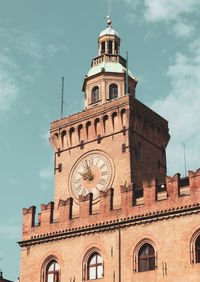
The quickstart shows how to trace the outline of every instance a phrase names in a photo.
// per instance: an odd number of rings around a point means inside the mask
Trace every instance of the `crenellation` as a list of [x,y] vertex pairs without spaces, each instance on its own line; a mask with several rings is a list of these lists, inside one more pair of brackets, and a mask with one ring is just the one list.
[[86,196],[79,196],[79,216],[80,220],[82,218],[86,218],[90,215],[92,214],[92,205],[93,195],[92,193],[88,193]]
[[146,181],[143,182],[143,197],[144,205],[150,206],[151,205],[155,202],[157,197],[156,193],[157,189],[157,180],[156,178],[152,180],[151,183],[150,183]]
[[88,195],[79,197],[79,214],[73,212],[73,200],[71,197],[66,200],[60,200],[58,206],[59,217],[53,221],[54,207],[54,203],[51,202],[46,205],[42,203],[41,207],[41,214],[38,215],[38,226],[35,225],[35,217],[36,207],[32,205],[29,209],[23,208],[23,239],[27,239],[34,234],[40,234],[46,230],[46,232],[54,232],[63,226],[80,227],[86,218],[92,224],[104,220],[105,217],[110,220],[119,216],[123,217],[141,215],[141,214],[157,212],[162,214],[164,209],[165,210],[171,209],[172,211],[185,206],[191,206],[200,201],[200,169],[196,173],[189,170],[189,185],[190,195],[181,195],[179,194],[181,180],[185,178],[180,178],[179,172],[172,177],[166,177],[166,183],[161,185],[160,186],[155,178],[151,181],[144,181],[142,187],[143,191],[143,195],[140,199],[140,205],[134,200],[136,188],[134,184],[124,185],[120,186],[121,198],[121,204],[117,210],[113,208],[114,194],[114,189],[110,188],[106,192],[100,191],[100,195],[99,210],[92,212],[93,202],[93,194],[89,193]]
[[121,198],[121,206],[122,214],[128,214],[131,210],[134,204],[135,198],[134,200],[134,195],[135,185],[133,184],[129,184],[128,186],[124,185],[120,186]]
[[113,204],[114,190],[115,189],[112,188],[108,189],[108,190],[104,192],[105,191],[100,191],[100,196],[99,194],[100,200],[100,206],[99,210],[100,214],[106,214],[110,212],[112,209],[113,211]]
[[41,226],[43,226],[43,227],[47,225],[48,227],[49,223],[52,223],[53,221],[54,204],[54,202],[49,202],[47,205],[43,204],[41,204]]
[[180,179],[180,174],[178,173],[174,175],[173,178],[169,179],[168,177],[168,182],[166,182],[167,191],[168,195],[168,198],[172,201],[176,201],[176,200],[179,195]]
[[23,208],[23,221],[22,236],[25,236],[30,233],[30,231],[35,225],[35,218],[36,208],[35,206],[31,206],[31,207],[28,208],[30,209]]
[[64,201],[65,200],[60,200],[59,203],[59,222],[62,223],[66,223],[68,220],[72,219],[72,212],[73,202],[73,198],[69,197],[71,198],[68,198],[68,199]]

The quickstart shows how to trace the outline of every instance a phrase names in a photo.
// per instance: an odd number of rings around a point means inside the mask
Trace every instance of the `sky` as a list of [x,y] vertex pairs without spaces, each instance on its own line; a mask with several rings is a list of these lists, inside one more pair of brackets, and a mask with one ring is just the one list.
[[[3,271],[5,278],[15,281],[20,274],[20,249],[16,242],[21,239],[22,214],[22,208],[35,205],[40,213],[40,204],[52,201],[54,196],[54,185],[53,166],[54,154],[48,140],[49,134],[50,122],[60,118],[61,77],[65,76],[65,99],[64,112],[66,116],[83,110],[83,94],[81,90],[85,73],[89,72],[91,59],[97,55],[97,41],[100,32],[106,28],[106,16],[108,12],[108,4],[106,0],[55,0],[0,0],[0,128],[1,132],[0,145],[0,172],[1,177],[0,216],[0,267]],[[185,177],[184,156],[184,145],[186,158],[186,170],[197,170],[200,166],[200,129],[200,36],[199,32],[200,24],[200,0],[111,0],[111,11],[112,27],[120,34],[121,42],[121,55],[125,57],[129,51],[129,69],[138,79],[136,98],[168,120],[171,138],[167,151],[167,174],[171,176],[178,172]]]

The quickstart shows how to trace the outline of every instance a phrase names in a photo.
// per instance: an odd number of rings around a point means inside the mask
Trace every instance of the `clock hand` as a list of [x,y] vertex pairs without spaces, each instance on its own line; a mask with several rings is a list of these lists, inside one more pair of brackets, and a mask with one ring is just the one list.
[[89,166],[87,168],[83,173],[79,172],[79,173],[83,178],[85,180],[89,180],[90,182],[93,178],[93,175],[91,170]]

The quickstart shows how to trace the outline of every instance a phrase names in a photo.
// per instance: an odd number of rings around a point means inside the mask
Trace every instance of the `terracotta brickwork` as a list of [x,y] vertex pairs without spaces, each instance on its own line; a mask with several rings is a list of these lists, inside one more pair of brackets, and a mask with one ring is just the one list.
[[20,282],[79,282],[83,281],[128,282],[166,281],[195,282],[200,281],[200,169],[195,172],[189,171],[188,177],[180,178],[179,173],[171,177],[166,176],[166,148],[170,138],[167,121],[135,98],[135,89],[137,82],[126,68],[127,64],[126,60],[121,57],[119,52],[120,42],[119,35],[110,26],[112,21],[108,20],[108,28],[99,36],[98,56],[92,60],[92,70],[85,77],[83,87],[85,102],[85,110],[51,123],[50,136],[50,141],[55,153],[55,185],[54,202],[41,205],[41,211],[37,216],[35,206],[23,209],[23,221],[22,240],[18,243],[21,247],[21,259]]
[[[95,150],[99,150],[107,153],[113,159],[115,175],[112,186],[115,190],[115,196],[114,205],[120,205],[120,195],[118,187],[126,182],[127,184],[134,183],[140,189],[143,180],[149,181],[153,177],[157,177],[159,182],[164,181],[166,173],[166,158],[165,151],[169,138],[167,121],[162,118],[131,96],[128,95],[105,104],[53,122],[51,126],[51,134],[50,141],[55,151],[55,206],[58,207],[59,199],[63,200],[71,196],[68,187],[71,183],[68,183],[69,176],[73,166],[80,156]],[[141,145],[143,152],[142,160],[138,158],[138,145]],[[78,210],[78,206],[75,202],[75,209]],[[160,160],[161,166],[157,167]]]
[[[121,205],[118,209],[113,209],[112,201],[114,196],[112,190],[101,193],[99,210],[92,213],[90,196],[80,199],[80,214],[74,218],[73,213],[73,203],[72,199],[61,201],[58,208],[60,216],[55,222],[53,217],[54,209],[53,203],[41,206],[39,225],[35,226],[35,206],[23,210],[23,237],[20,243],[22,248],[21,281],[40,281],[42,263],[48,256],[53,254],[58,259],[62,270],[61,281],[68,281],[75,276],[75,281],[84,281],[83,272],[84,255],[91,248],[98,248],[104,260],[104,277],[101,281],[174,281],[172,277],[176,276],[176,281],[198,281],[200,265],[193,263],[190,246],[192,236],[200,227],[199,220],[200,204],[200,169],[195,173],[190,171],[188,179],[180,179],[179,173],[173,177],[167,177],[165,188],[162,192],[154,179],[151,183],[143,182],[143,197],[137,199],[132,185],[120,187]],[[146,240],[150,240],[155,248],[156,252],[156,270],[138,273],[137,268],[137,262],[134,258],[137,254],[136,250],[139,243]]]

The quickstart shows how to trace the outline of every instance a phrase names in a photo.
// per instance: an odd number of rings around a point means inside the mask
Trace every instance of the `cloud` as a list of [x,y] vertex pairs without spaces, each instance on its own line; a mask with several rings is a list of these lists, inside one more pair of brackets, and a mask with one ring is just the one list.
[[0,113],[10,110],[11,106],[11,105],[17,98],[19,91],[19,89],[14,77],[11,73],[18,71],[19,69],[15,63],[8,57],[2,54],[0,54]]
[[196,10],[200,5],[199,0],[170,0],[146,0],[144,1],[145,7],[145,15],[144,13],[145,18],[149,21],[164,21],[175,20],[175,21],[181,16],[185,14],[191,13],[196,11]]
[[43,142],[43,143],[46,147],[48,145],[49,147],[49,139],[50,135],[49,130],[47,130],[43,132],[40,136],[42,138]]
[[49,179],[52,178],[53,174],[53,170],[50,168],[45,168],[41,170],[40,170],[39,174],[41,178],[45,179]]
[[161,22],[166,23],[167,31],[174,34],[179,37],[187,38],[194,34],[195,29],[195,25],[192,18],[192,21],[189,17],[192,13],[194,18],[195,14],[196,16],[200,8],[200,1],[198,0],[142,0],[138,1],[130,0],[123,0],[128,5],[129,9],[128,13],[126,15],[127,20],[130,22],[135,22],[142,19],[152,23],[156,22]]
[[66,46],[62,45],[63,46],[53,44],[49,44],[47,47],[47,51],[49,55],[49,56],[53,57],[56,53],[63,51],[67,51],[67,50]]
[[176,23],[174,26],[174,30],[175,34],[179,36],[179,37],[183,37],[187,38],[194,34],[195,28],[193,25],[187,24],[180,22]]
[[[171,137],[168,154],[169,164],[169,172],[176,172],[183,163],[183,142],[186,146],[188,168],[195,170],[200,166],[199,159],[200,161],[200,152],[199,148],[200,140],[200,133],[199,129],[200,119],[200,96],[199,92],[200,86],[200,39],[191,43],[189,47],[189,54],[186,54],[178,52],[175,56],[173,62],[168,68],[167,75],[171,81],[171,90],[166,98],[158,100],[153,103],[152,108],[166,118],[169,122]],[[189,166],[193,163],[193,167]]]
[[16,43],[16,48],[29,56],[35,59],[39,60],[43,58],[41,45],[38,39],[36,39],[34,35],[28,32],[24,32],[22,35],[21,33],[21,31],[15,39]]

